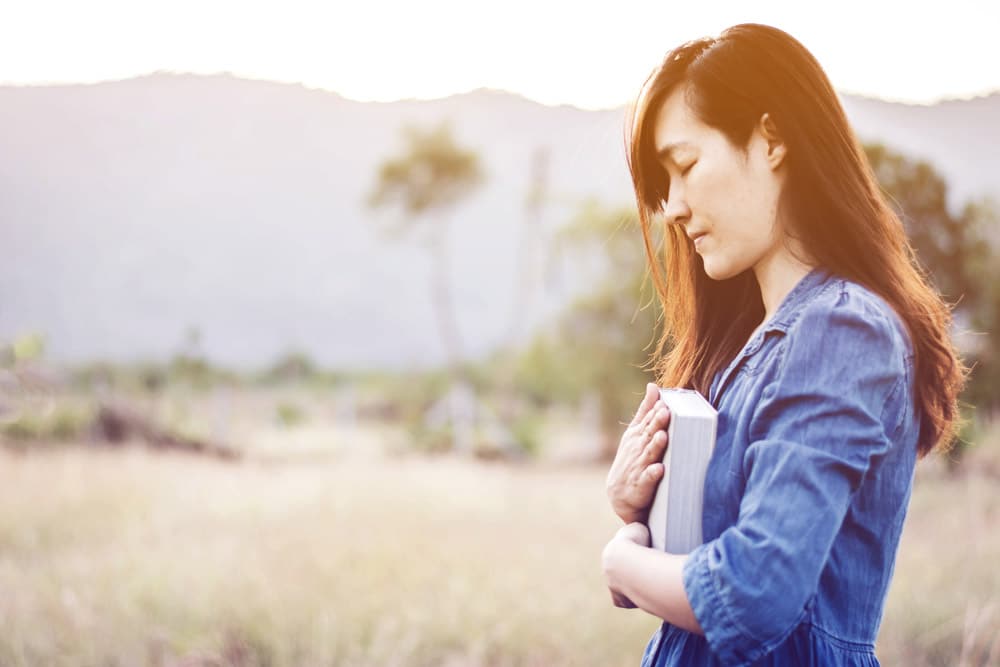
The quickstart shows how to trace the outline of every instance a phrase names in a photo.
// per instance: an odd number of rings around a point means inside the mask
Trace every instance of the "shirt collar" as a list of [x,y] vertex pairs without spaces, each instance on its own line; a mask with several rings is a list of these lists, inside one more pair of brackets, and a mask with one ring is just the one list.
[[736,358],[755,353],[762,343],[765,335],[770,331],[779,331],[786,333],[801,313],[802,307],[809,303],[821,290],[832,282],[834,275],[825,268],[817,266],[801,279],[789,292],[782,301],[775,314],[760,331],[758,331]]
[[765,332],[769,330],[779,330],[786,332],[798,317],[804,305],[810,302],[814,296],[830,283],[834,276],[830,271],[820,266],[811,269],[790,291],[782,301],[774,315],[764,328]]
[[753,337],[726,367],[717,373],[711,385],[708,398],[712,404],[716,406],[721,386],[725,384],[735,367],[745,358],[755,353],[760,347],[768,331],[779,331],[786,333],[809,302],[826,287],[832,283],[836,276],[823,267],[817,266],[801,279],[789,292],[782,301],[775,314],[761,330],[755,333]]

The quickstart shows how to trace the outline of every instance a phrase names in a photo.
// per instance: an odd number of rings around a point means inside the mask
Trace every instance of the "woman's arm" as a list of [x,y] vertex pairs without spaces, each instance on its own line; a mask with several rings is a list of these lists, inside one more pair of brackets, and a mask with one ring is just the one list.
[[602,555],[603,569],[610,589],[625,596],[641,609],[674,625],[698,634],[703,634],[689,602],[682,582],[682,569],[687,556],[669,554],[644,546],[636,541],[634,536],[643,531],[648,544],[648,532],[642,523],[634,523],[626,526],[608,543]]
[[[685,592],[711,649],[723,663],[754,663],[779,645],[808,615],[823,573],[854,496],[872,466],[895,442],[891,436],[902,422],[898,414],[906,373],[900,341],[887,318],[871,311],[846,291],[832,307],[822,302],[804,309],[789,336],[776,377],[764,390],[747,427],[748,446],[743,456],[745,486],[736,523],[688,554],[681,570]],[[869,568],[884,567],[882,562],[857,562],[845,567]],[[880,535],[868,535],[865,539],[878,540]]]

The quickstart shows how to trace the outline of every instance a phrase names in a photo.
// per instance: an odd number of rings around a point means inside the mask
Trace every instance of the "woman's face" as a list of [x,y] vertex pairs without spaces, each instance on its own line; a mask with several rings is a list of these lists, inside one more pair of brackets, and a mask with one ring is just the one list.
[[[699,121],[683,99],[683,86],[678,86],[664,101],[655,118],[654,144],[670,179],[669,195],[664,210],[669,224],[681,224],[690,239],[702,235],[693,246],[702,258],[706,274],[716,280],[728,279],[752,267],[757,274],[778,253],[784,252],[776,228],[777,203],[784,177],[778,170],[785,148],[780,142],[769,140],[760,126],[752,133],[746,157],[731,145],[723,134]],[[672,143],[677,146],[666,152]]]

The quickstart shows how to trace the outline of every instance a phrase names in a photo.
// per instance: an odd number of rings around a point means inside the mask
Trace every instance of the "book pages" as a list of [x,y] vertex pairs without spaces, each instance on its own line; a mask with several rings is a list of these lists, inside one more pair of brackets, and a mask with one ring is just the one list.
[[667,428],[668,442],[663,459],[665,469],[651,506],[647,523],[651,536],[651,547],[668,553],[687,554],[703,541],[702,530],[703,492],[706,469],[715,446],[717,419],[717,411],[701,394],[694,390],[675,388],[660,388],[660,397],[672,414]]

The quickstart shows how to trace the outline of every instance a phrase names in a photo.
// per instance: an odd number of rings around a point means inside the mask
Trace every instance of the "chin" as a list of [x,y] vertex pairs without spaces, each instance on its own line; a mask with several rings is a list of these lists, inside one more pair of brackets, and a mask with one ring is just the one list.
[[703,269],[706,275],[713,280],[720,281],[731,278],[739,274],[743,270],[736,270],[730,265],[712,261],[703,257]]

